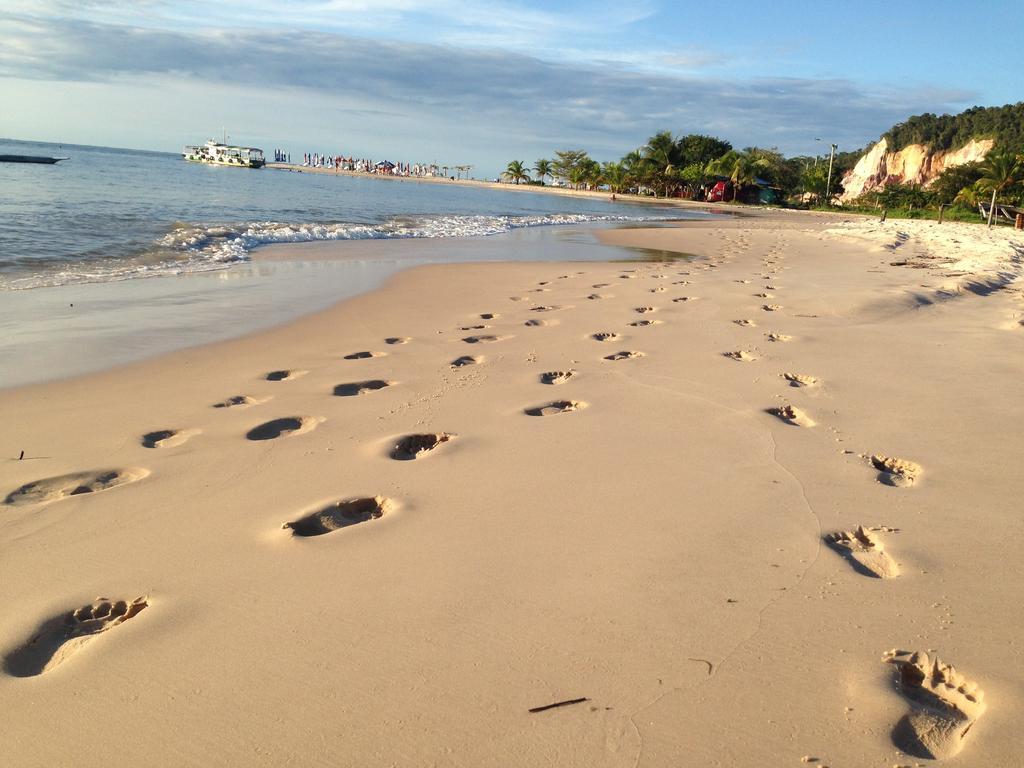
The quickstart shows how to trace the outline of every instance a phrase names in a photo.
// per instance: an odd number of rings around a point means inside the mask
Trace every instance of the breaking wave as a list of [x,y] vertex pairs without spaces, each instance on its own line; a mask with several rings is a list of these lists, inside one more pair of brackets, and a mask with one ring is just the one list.
[[496,215],[457,215],[400,217],[376,224],[251,222],[236,225],[214,224],[179,224],[142,253],[124,258],[88,259],[53,266],[45,271],[27,275],[0,276],[0,288],[21,289],[87,282],[110,282],[136,278],[225,269],[231,264],[248,260],[253,249],[270,244],[341,240],[467,237],[496,235],[518,228],[606,221],[665,221],[679,216],[636,216],[581,214],[547,214],[524,216]]

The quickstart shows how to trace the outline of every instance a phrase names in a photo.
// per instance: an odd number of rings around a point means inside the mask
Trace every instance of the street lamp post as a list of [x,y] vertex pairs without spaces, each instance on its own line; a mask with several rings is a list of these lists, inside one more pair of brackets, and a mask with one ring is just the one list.
[[833,143],[831,145],[830,160],[826,188],[826,202],[829,203],[830,199],[830,189],[834,158],[837,148],[837,144]]

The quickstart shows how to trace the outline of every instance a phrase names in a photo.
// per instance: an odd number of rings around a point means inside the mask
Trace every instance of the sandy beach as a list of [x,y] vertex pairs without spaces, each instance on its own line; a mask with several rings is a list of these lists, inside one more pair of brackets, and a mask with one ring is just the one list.
[[[71,379],[2,390],[0,704],[5,714],[0,763],[11,766],[684,766],[880,768],[924,765],[993,766],[1019,763],[1024,674],[1016,590],[1022,579],[1019,461],[1024,444],[1024,237],[962,225],[780,215],[602,232],[605,242],[695,257],[650,262],[593,262],[432,264],[401,271],[378,289],[269,330]],[[417,242],[315,243],[319,258],[352,258],[366,249],[417,249]],[[258,251],[262,259],[304,259],[314,248],[293,244]]]

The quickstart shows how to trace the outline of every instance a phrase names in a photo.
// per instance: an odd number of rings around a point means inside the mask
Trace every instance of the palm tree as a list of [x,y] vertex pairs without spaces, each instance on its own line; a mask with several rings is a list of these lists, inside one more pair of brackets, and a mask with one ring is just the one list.
[[981,201],[983,193],[979,188],[979,183],[977,183],[962,188],[953,200],[954,204],[961,205],[971,209],[976,209]]
[[620,162],[623,167],[626,175],[626,183],[631,186],[636,186],[638,191],[643,179],[643,157],[639,151],[633,150],[625,155]]
[[514,182],[517,186],[522,181],[529,181],[530,177],[522,161],[514,160],[509,163],[503,175]]
[[987,224],[991,227],[994,219],[997,196],[1020,180],[1020,158],[1004,151],[1005,152],[991,152],[986,158],[985,164],[981,167],[982,175],[978,183],[979,190],[985,192],[991,191],[992,194]]
[[760,166],[759,161],[754,158],[751,153],[743,153],[737,159],[732,170],[731,176],[734,186],[734,193],[733,200],[735,203],[739,190],[743,187],[755,183]]
[[626,183],[627,177],[626,170],[622,163],[606,162],[602,168],[602,176],[604,180],[609,186],[610,190],[614,193],[621,193]]
[[585,166],[576,166],[570,170],[568,180],[574,189],[579,189],[586,184],[589,174],[590,169]]
[[710,176],[727,176],[732,181],[734,188],[732,201],[735,202],[742,187],[754,183],[759,174],[767,165],[767,161],[754,149],[750,149],[743,152],[730,151],[721,157],[708,164],[706,173]]
[[552,176],[552,164],[550,160],[546,159],[538,159],[533,169],[537,175],[536,178],[543,182],[546,177]]
[[643,156],[652,162],[657,169],[657,175],[663,183],[665,196],[667,196],[678,149],[677,144],[670,131],[663,131],[650,138],[643,150]]

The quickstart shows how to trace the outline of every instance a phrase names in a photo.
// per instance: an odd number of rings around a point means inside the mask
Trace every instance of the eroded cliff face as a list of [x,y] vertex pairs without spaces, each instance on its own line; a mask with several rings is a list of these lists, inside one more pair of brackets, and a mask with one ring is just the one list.
[[994,145],[993,139],[972,140],[959,149],[947,151],[932,151],[920,144],[910,145],[897,152],[888,152],[887,140],[883,138],[872,147],[843,179],[844,194],[839,199],[845,202],[889,183],[906,183],[927,186],[945,169],[968,163],[981,161]]

